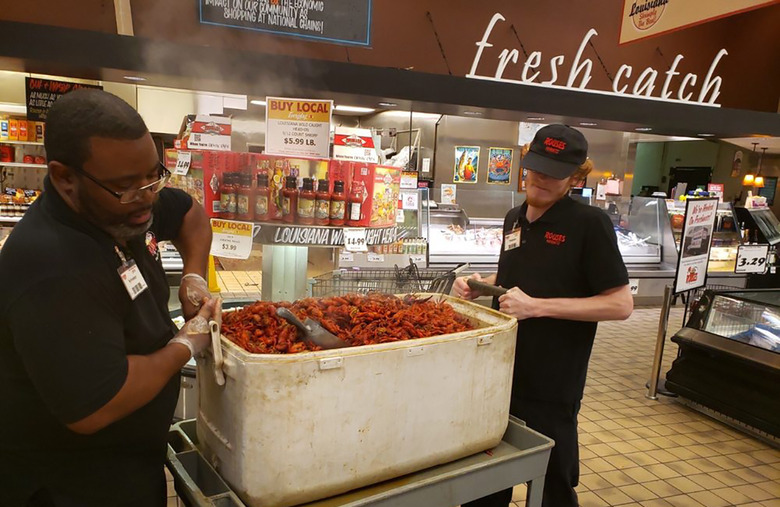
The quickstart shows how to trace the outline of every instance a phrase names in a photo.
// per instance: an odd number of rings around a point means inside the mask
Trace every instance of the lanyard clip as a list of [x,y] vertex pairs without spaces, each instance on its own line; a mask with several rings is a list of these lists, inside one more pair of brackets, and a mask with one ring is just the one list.
[[121,251],[117,245],[113,245],[116,253],[123,265],[127,264],[127,260],[125,256],[122,251]]

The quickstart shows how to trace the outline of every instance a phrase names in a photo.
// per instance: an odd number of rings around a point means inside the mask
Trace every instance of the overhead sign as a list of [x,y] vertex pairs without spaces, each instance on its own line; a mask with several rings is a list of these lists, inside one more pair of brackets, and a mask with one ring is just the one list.
[[[704,78],[693,73],[686,73],[683,77],[684,67],[681,63],[685,57],[679,53],[668,68],[656,69],[649,66],[640,72],[634,72],[632,65],[620,64],[610,90],[592,90],[587,87],[592,78],[593,60],[583,57],[586,47],[598,33],[593,27],[585,34],[575,56],[571,62],[567,62],[564,55],[552,56],[547,63],[543,63],[542,51],[532,51],[522,65],[518,65],[520,48],[497,48],[489,41],[496,24],[507,20],[501,13],[495,13],[489,23],[480,41],[476,42],[477,49],[470,71],[465,77],[469,78],[507,83],[617,96],[719,107],[718,99],[723,78],[715,74],[718,63],[728,53],[724,48],[714,54],[712,62]],[[483,57],[488,61],[499,62],[488,74],[478,74],[478,68]],[[552,76],[548,81],[542,81],[540,77],[543,72]],[[488,55],[484,54],[486,48],[493,48]],[[505,72],[516,77],[504,77]]]
[[255,225],[251,222],[244,222],[216,219],[210,219],[212,231],[212,242],[210,250],[210,254],[214,256],[241,259],[245,259],[249,258],[252,248],[252,239],[255,232]]
[[31,121],[36,121],[45,122],[50,108],[54,101],[61,96],[76,89],[86,88],[102,90],[102,86],[93,85],[27,77],[26,80],[26,97],[27,119]]
[[736,14],[771,4],[778,3],[778,0],[624,0],[619,43],[622,44],[682,29],[716,19]]
[[373,137],[370,129],[341,127],[336,127],[334,134],[334,141],[333,158],[339,160],[369,163],[379,163],[379,158],[375,146]]
[[328,158],[330,149],[330,126],[333,104],[331,100],[315,100],[266,97],[266,153],[271,155],[288,156],[297,156],[319,158]]
[[705,286],[711,246],[718,203],[718,199],[688,199],[686,203],[686,209],[675,280],[674,290],[675,294]]
[[318,41],[341,44],[365,46],[371,46],[371,26],[372,0],[199,0],[201,23],[297,37]]
[[[344,247],[346,237],[345,232],[353,228],[328,227],[324,226],[305,226],[268,224],[264,223],[253,240],[257,243],[276,245],[319,246],[324,247]],[[396,227],[386,227],[384,228],[364,228],[365,245],[391,244],[398,240],[398,231]]]

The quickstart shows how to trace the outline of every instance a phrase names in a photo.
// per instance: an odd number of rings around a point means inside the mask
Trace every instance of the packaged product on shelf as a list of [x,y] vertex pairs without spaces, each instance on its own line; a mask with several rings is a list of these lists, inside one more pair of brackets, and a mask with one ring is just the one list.
[[266,221],[269,217],[269,201],[270,191],[268,185],[268,173],[258,173],[257,178],[257,184],[255,194],[255,201],[254,206],[255,220],[260,221]]
[[0,141],[5,141],[9,140],[9,120],[7,116],[2,116],[0,119]]
[[18,139],[21,141],[27,141],[28,139],[28,122],[25,120],[19,120],[18,125],[19,130],[18,133]]
[[314,191],[312,178],[303,178],[303,185],[298,196],[297,210],[298,222],[305,225],[310,225],[314,223],[316,193]]
[[46,123],[40,122],[35,122],[35,139],[33,139],[37,142],[44,142],[45,124]]
[[370,227],[385,227],[394,225],[400,188],[401,169],[396,167],[384,166],[362,163],[338,161],[332,161],[331,170],[335,170],[343,178],[344,168],[348,168],[347,188],[357,188],[356,192],[361,193],[360,218],[355,218],[357,210],[352,215],[348,212],[347,220],[351,220],[350,225]]
[[339,180],[334,182],[334,188],[331,197],[329,218],[330,220],[330,225],[339,226],[344,225],[346,214],[346,195],[344,189],[344,181]]
[[253,203],[252,175],[243,171],[242,173],[239,173],[239,184],[237,190],[237,219],[245,221],[251,221],[255,219]]
[[13,141],[18,141],[19,137],[19,121],[13,118],[9,120],[9,125],[8,134],[9,132],[8,140]]
[[219,188],[220,196],[220,217],[227,219],[236,219],[237,201],[237,196],[236,177],[239,173],[229,172],[222,173],[222,183]]
[[330,225],[330,213],[331,195],[329,191],[329,184],[328,180],[322,179],[318,181],[315,203],[315,224],[320,225]]
[[297,178],[294,176],[287,176],[285,179],[285,187],[282,193],[282,221],[289,223],[294,223],[296,213],[298,197]]

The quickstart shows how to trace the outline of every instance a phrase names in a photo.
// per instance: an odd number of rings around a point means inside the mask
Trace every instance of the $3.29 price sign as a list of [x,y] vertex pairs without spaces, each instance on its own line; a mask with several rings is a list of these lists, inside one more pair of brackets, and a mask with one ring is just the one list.
[[288,137],[284,137],[283,141],[285,145],[291,145],[312,146],[316,145],[315,139],[294,138]]
[[764,273],[767,268],[767,261],[769,245],[740,245],[738,249],[735,269],[735,273]]
[[210,254],[217,257],[224,257],[238,259],[248,259],[251,253],[254,228],[255,224],[248,222],[242,222],[218,219],[211,219],[212,235],[212,241]]
[[350,252],[367,252],[367,237],[365,228],[343,228],[345,249]]

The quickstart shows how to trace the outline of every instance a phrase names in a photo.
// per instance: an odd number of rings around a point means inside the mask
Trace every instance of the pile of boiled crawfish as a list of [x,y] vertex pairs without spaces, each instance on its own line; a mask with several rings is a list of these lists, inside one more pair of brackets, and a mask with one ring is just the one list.
[[473,325],[464,317],[455,312],[451,305],[426,298],[418,298],[412,295],[401,298],[391,295],[371,293],[367,295],[352,294],[321,299],[311,298],[302,299],[293,303],[285,302],[276,303],[259,301],[236,311],[223,313],[222,334],[235,343],[251,353],[268,354],[294,353],[320,349],[319,347],[302,339],[302,333],[293,325],[276,315],[276,307],[287,307],[301,320],[308,318],[318,321],[327,330],[354,346],[420,338],[452,333],[473,329]]

